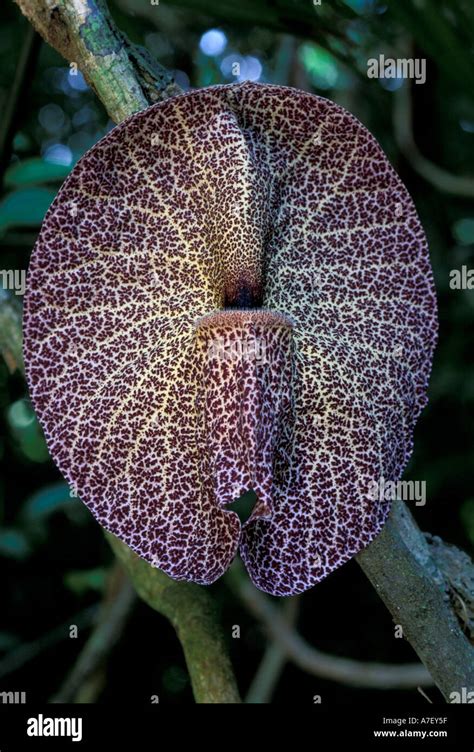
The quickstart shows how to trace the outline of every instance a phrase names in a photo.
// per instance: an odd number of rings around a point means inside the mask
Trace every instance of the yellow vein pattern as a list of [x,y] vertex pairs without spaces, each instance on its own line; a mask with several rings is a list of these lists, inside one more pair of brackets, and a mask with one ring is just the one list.
[[[414,425],[423,407],[437,333],[436,300],[425,236],[410,197],[373,137],[350,113],[328,100],[290,88],[247,83],[195,91],[148,108],[115,128],[82,158],[63,186],[46,217],[29,265],[24,319],[25,359],[31,396],[55,463],[102,525],[121,538],[142,557],[174,578],[208,584],[219,578],[239,551],[256,586],[274,595],[291,595],[314,585],[368,544],[382,528],[391,502],[369,497],[374,481],[400,479],[412,451]],[[243,525],[228,504],[251,487],[259,499],[250,517]]]

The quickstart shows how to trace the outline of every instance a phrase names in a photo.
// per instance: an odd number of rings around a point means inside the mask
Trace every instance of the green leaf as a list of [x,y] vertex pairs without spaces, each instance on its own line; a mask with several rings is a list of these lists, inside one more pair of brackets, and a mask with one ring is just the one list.
[[299,57],[314,86],[323,89],[335,88],[340,82],[341,78],[341,71],[337,59],[328,51],[317,45],[310,43],[306,43],[301,46],[299,53]]
[[106,569],[102,567],[88,570],[77,570],[66,573],[63,578],[63,582],[67,587],[78,595],[81,595],[90,590],[101,592],[104,590],[106,577]]
[[45,439],[33,409],[29,401],[25,399],[21,399],[11,404],[7,410],[7,421],[11,429],[11,433],[15,440],[19,449],[26,458],[34,462],[44,462],[49,459],[49,455]]
[[16,152],[23,152],[30,151],[34,146],[30,135],[22,131],[20,131],[15,134],[13,141],[13,150]]
[[16,188],[40,183],[57,182],[61,182],[68,176],[71,167],[46,161],[41,158],[37,157],[23,160],[12,165],[6,170],[4,182],[5,186],[9,188]]
[[463,218],[456,221],[453,226],[452,229],[453,234],[458,243],[462,245],[467,245],[474,244],[474,218]]
[[63,511],[68,506],[79,503],[77,499],[70,496],[70,490],[68,484],[64,482],[59,482],[44,487],[29,498],[23,508],[22,515],[25,522],[36,522],[40,521],[59,511]]
[[31,550],[30,546],[26,537],[21,531],[11,528],[7,529],[5,528],[0,533],[0,556],[3,556],[20,560],[25,558],[30,554]]
[[5,234],[6,230],[12,227],[35,227],[41,225],[46,212],[56,195],[56,190],[44,187],[36,187],[34,188],[25,188],[19,189],[5,196],[0,202],[0,235]]

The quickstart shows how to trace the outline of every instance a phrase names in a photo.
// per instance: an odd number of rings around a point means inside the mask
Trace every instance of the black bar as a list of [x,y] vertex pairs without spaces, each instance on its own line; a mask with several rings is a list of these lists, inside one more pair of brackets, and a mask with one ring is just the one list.
[[[32,704],[0,705],[0,752],[22,752],[29,749],[54,751],[96,749],[99,742],[105,742],[109,750],[113,744],[121,750],[132,744],[132,750],[181,748],[186,733],[191,733],[192,746],[201,745],[200,734],[215,742],[220,739],[219,746],[226,747],[229,739],[235,743],[240,733],[253,747],[257,733],[267,737],[266,750],[271,750],[271,732],[290,736],[291,748],[304,746],[313,751],[335,749],[353,750],[386,749],[455,750],[459,752],[474,752],[473,713],[469,705],[428,707],[424,710],[385,709],[357,706],[339,706],[335,707],[288,705],[281,709],[273,722],[273,710],[250,710],[250,717],[241,709],[229,711],[237,723],[222,727],[220,721],[223,710],[198,707],[158,704],[142,707],[131,703],[116,706],[57,704],[38,706]],[[51,731],[57,732],[56,736],[47,735]],[[43,735],[27,735],[35,732]]]

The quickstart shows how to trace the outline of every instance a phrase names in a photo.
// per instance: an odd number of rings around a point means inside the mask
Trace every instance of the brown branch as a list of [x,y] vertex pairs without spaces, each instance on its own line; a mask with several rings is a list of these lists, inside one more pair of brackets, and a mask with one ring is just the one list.
[[124,543],[110,534],[106,534],[112,549],[125,567],[140,597],[151,607],[166,617],[175,628],[182,645],[195,697],[197,703],[217,704],[235,704],[241,702],[212,597],[207,589],[201,586],[172,580],[132,552]]
[[112,120],[118,123],[132,114],[143,109],[150,103],[180,93],[180,89],[175,83],[171,74],[156,61],[144,50],[133,45],[116,27],[103,0],[15,0],[23,13],[42,37],[68,61],[76,64],[103,104]]
[[[464,633],[451,601],[456,588],[458,592],[474,582],[474,565],[467,556],[453,547],[449,547],[449,554],[438,551],[433,555],[432,545],[419,529],[404,502],[397,501],[380,535],[363,551],[356,557],[358,562],[393,616],[396,623],[402,625],[404,634],[416,651],[445,697],[449,699],[451,692],[460,692],[464,686],[468,691],[474,691],[474,649]],[[452,549],[457,550],[459,566],[456,575],[452,565],[448,571],[448,562],[452,561],[454,555]],[[438,550],[442,543],[437,539]]]

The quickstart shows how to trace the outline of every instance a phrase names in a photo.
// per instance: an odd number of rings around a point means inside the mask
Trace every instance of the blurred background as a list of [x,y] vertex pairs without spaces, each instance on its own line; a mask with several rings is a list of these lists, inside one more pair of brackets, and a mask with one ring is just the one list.
[[[180,86],[189,88],[247,79],[295,86],[328,97],[352,111],[376,137],[412,194],[428,238],[439,298],[440,335],[430,388],[430,401],[416,429],[415,451],[405,478],[427,481],[427,505],[411,506],[421,528],[471,551],[474,540],[474,351],[474,290],[450,288],[450,270],[473,267],[474,239],[474,5],[468,0],[283,0],[168,0],[154,6],[149,0],[115,0],[108,5],[118,27],[174,73]],[[95,703],[146,702],[155,694],[165,703],[191,704],[192,694],[180,645],[169,622],[137,600],[127,599],[107,655],[79,685],[65,688],[64,682],[118,584],[112,554],[91,514],[70,491],[51,461],[21,377],[0,360],[0,564],[1,568],[0,689],[27,691],[29,701],[47,701],[56,696]],[[36,35],[13,2],[3,2],[0,14],[0,268],[25,269],[43,217],[60,185],[79,158],[113,126],[99,101],[80,75]],[[319,650],[364,661],[405,662],[417,659],[406,640],[395,638],[393,620],[355,562],[350,562],[291,606],[301,634]],[[416,689],[383,691],[355,688],[324,680],[287,662],[267,685],[266,702],[311,704],[316,694],[327,704],[402,703],[420,707],[428,702]],[[267,644],[266,633],[222,580],[212,586],[242,693],[251,687]],[[384,53],[385,57],[414,57],[427,59],[427,83],[367,78],[367,60]],[[437,689],[426,690],[433,702],[442,701]],[[240,637],[232,637],[233,626],[240,625]],[[78,625],[77,637],[71,636],[70,625]]]

